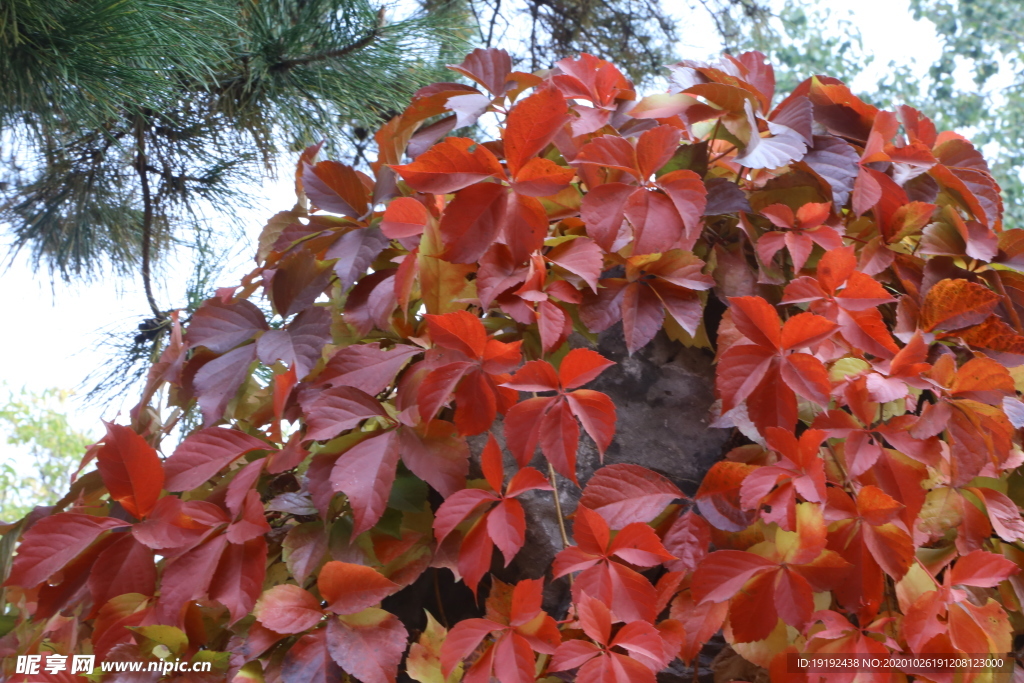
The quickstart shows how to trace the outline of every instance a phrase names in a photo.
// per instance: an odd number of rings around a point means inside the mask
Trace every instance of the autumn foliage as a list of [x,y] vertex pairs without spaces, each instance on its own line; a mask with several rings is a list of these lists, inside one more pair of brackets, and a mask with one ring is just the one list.
[[[255,270],[176,325],[128,426],[111,424],[66,498],[6,530],[20,541],[4,585],[18,618],[0,642],[1,653],[92,653],[110,659],[176,657],[214,662],[213,680],[388,683],[403,675],[422,683],[562,681],[647,683],[678,659],[688,667],[715,633],[777,681],[818,680],[787,665],[790,653],[1007,653],[1024,626],[1021,428],[1024,424],[1024,231],[1003,230],[999,189],[975,146],[905,106],[889,113],[861,101],[837,79],[817,75],[776,99],[773,70],[758,53],[674,65],[669,92],[642,97],[613,65],[585,54],[539,74],[514,73],[504,51],[476,50],[454,69],[468,80],[430,85],[376,134],[380,154],[369,175],[306,150],[296,168],[297,205],[271,218],[260,239]],[[734,429],[736,446],[711,468],[692,500],[664,476],[634,464],[609,465],[578,481],[577,446],[588,438],[602,455],[616,437],[616,406],[588,385],[614,364],[587,346],[617,324],[631,353],[661,334],[714,356],[718,402],[711,429]],[[569,541],[548,567],[537,566],[512,585],[497,578],[528,542],[524,500],[554,500],[558,479],[583,489],[563,520]],[[470,617],[446,623],[443,604],[427,599],[425,621],[414,627],[385,608],[404,595],[432,595],[440,573],[466,584]],[[180,414],[196,407],[203,427],[161,452]],[[857,680],[906,680],[908,672],[862,673]],[[447,135],[480,119],[480,140]],[[918,677],[951,682],[952,672]]]

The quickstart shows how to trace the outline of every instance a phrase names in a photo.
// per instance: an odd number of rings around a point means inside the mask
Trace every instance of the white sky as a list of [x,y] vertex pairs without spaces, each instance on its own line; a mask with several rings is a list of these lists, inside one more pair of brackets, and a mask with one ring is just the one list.
[[[4,319],[6,328],[0,334],[0,358],[4,358],[0,380],[15,388],[24,386],[36,391],[51,387],[75,389],[95,367],[111,362],[110,358],[94,349],[96,331],[122,321],[122,329],[129,330],[146,316],[148,308],[138,282],[107,279],[91,284],[51,286],[48,276],[34,274],[23,256],[0,274],[0,291],[4,291]],[[941,52],[931,22],[915,22],[908,11],[908,0],[863,0],[855,4],[836,0],[821,0],[820,4],[833,9],[836,17],[850,13],[854,25],[860,27],[866,53],[875,55],[874,64],[851,83],[855,90],[871,90],[871,83],[886,72],[890,61],[911,65],[916,55],[918,74],[922,74]],[[253,245],[265,219],[277,211],[289,208],[294,203],[288,169],[282,169],[283,180],[254,190],[264,208],[232,220],[232,224],[241,219]],[[680,56],[700,59],[713,58],[719,49],[713,25],[701,11],[689,15],[690,23],[681,30]],[[74,400],[71,405],[73,425],[98,437],[103,431],[98,418],[116,419],[118,410],[128,411],[136,397],[127,397],[123,407],[113,406],[104,411]],[[164,306],[178,305],[190,272],[187,267],[173,270],[158,290],[157,301]],[[223,285],[231,285],[252,268],[251,253],[247,253],[226,270]],[[0,461],[15,450],[0,441]],[[664,0],[668,7],[679,0]],[[771,0],[778,10],[780,0]]]

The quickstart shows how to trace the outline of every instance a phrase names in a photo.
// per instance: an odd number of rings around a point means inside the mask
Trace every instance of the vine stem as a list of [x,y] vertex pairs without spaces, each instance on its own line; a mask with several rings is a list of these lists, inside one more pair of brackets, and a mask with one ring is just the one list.
[[433,571],[433,586],[434,594],[438,610],[442,625],[447,629],[449,625],[446,615],[440,590],[438,575],[439,569],[435,567]]
[[553,489],[554,501],[555,508],[558,519],[560,533],[564,548],[570,546],[569,541],[565,526],[565,522],[561,505],[559,492],[556,475],[552,464],[548,461],[548,469],[549,479]]

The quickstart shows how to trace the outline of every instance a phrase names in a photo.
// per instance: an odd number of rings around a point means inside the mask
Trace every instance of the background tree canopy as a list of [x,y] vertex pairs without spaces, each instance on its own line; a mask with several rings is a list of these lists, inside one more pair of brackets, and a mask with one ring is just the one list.
[[[620,2],[527,2],[511,5],[489,0],[426,0],[415,14],[399,19],[369,0],[144,0],[92,2],[13,0],[0,9],[0,67],[7,75],[0,105],[5,160],[0,221],[9,225],[15,250],[27,249],[38,266],[66,279],[94,276],[108,267],[124,275],[142,267],[153,312],[159,319],[162,306],[154,300],[148,283],[151,258],[198,226],[204,208],[234,207],[245,201],[245,187],[273,170],[280,154],[325,139],[332,140],[332,154],[361,163],[368,130],[393,116],[419,86],[447,77],[442,66],[456,61],[469,42],[512,46],[514,60],[530,70],[551,66],[557,57],[589,50],[622,62],[637,81],[649,78],[674,57],[675,25],[658,0],[627,0]],[[724,35],[738,36],[740,24],[765,18],[765,9],[750,0],[718,0],[708,5]]]
[[148,267],[149,251],[159,251],[195,221],[201,202],[234,206],[244,199],[242,187],[273,167],[280,151],[302,146],[329,133],[358,135],[359,125],[373,125],[451,60],[452,48],[460,45],[461,16],[454,5],[395,21],[366,0],[282,0],[273,2],[201,0],[145,0],[89,2],[16,0],[0,10],[0,66],[6,75],[0,113],[9,150],[0,220],[12,226],[15,248],[28,248],[36,263],[64,277],[94,275],[107,265],[122,273]]

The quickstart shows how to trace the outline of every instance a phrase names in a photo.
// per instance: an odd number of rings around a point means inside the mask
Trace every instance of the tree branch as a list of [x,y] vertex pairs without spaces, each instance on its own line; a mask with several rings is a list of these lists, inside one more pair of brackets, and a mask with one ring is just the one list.
[[384,23],[384,12],[383,7],[378,14],[378,22],[376,26],[355,42],[340,48],[286,60],[276,63],[269,68],[270,72],[281,72],[322,61],[344,57],[365,47],[380,36]]
[[148,178],[145,141],[145,130],[142,116],[136,118],[137,163],[136,169],[139,175],[144,208],[143,215],[141,255],[142,262],[141,266],[143,282],[146,296],[155,318],[160,321],[164,316],[156,303],[152,290],[150,269],[153,214],[153,203]]

